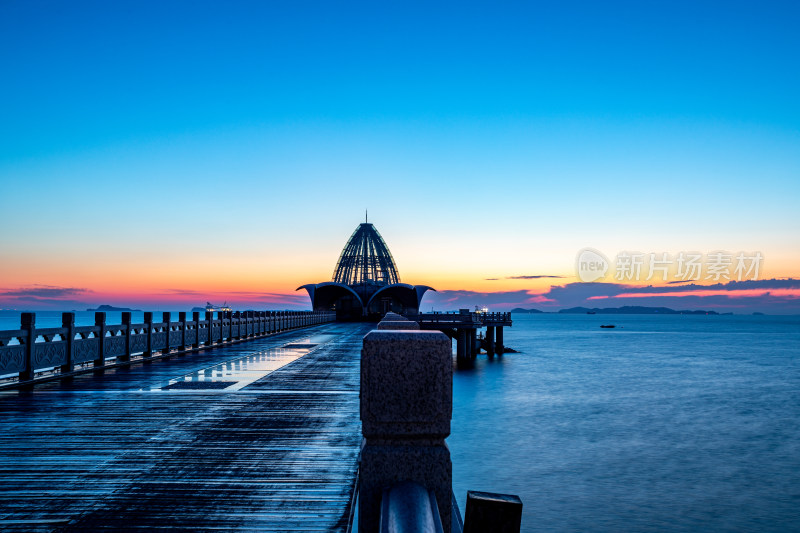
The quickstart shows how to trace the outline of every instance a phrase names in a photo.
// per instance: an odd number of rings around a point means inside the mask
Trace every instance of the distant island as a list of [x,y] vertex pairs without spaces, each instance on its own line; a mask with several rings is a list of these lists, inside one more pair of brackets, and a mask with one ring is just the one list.
[[[575,307],[551,312],[562,314],[668,314],[672,315],[676,314],[693,315],[717,315],[721,316],[732,315],[732,312],[720,313],[715,311],[697,310],[675,310],[670,308],[662,307],[630,306],[612,308],[597,308]],[[514,308],[510,313],[525,314],[547,313],[537,309]],[[752,313],[755,315],[761,314],[759,313]]]
[[87,312],[141,312],[141,310],[133,309],[129,308],[117,307],[109,305],[101,305],[94,309],[86,309]]
[[[561,314],[675,314],[698,315],[720,315],[717,311],[694,310],[675,310],[670,308],[662,307],[628,306],[614,308],[595,308],[575,307],[567,309],[563,309],[558,312]],[[733,313],[722,313],[726,315],[730,315]]]

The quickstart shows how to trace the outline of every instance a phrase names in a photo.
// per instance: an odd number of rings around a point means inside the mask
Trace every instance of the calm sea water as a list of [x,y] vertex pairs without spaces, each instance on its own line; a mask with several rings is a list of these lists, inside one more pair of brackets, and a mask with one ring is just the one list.
[[[514,327],[506,330],[506,344],[522,352],[490,360],[480,355],[474,369],[455,371],[453,430],[448,442],[452,453],[455,492],[463,513],[467,489],[519,494],[524,504],[523,531],[596,531],[800,531],[800,317],[738,316],[547,315],[514,315]],[[37,313],[37,327],[60,327],[61,313]],[[19,313],[0,311],[0,329],[19,328]],[[94,313],[77,313],[77,325],[93,325]],[[109,324],[120,324],[120,313],[108,313]],[[609,322],[619,326],[611,331],[598,326]],[[133,321],[142,321],[141,313],[134,313]]]
[[[481,355],[474,369],[455,372],[453,430],[448,442],[452,453],[455,492],[463,514],[467,489],[518,494],[524,503],[523,530],[530,531],[556,530],[561,531],[800,531],[800,317],[740,316],[548,315],[515,315],[513,328],[506,330],[506,344],[522,352],[490,360]],[[616,323],[618,330],[600,329],[599,324]]]

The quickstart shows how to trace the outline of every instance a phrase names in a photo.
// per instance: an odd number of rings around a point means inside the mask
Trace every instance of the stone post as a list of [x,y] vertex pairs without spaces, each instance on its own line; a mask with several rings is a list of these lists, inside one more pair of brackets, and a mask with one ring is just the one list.
[[25,312],[21,314],[21,329],[27,332],[23,340],[25,347],[24,355],[25,359],[24,364],[24,368],[19,374],[18,381],[25,381],[32,380],[34,376],[33,360],[35,347],[35,342],[37,337],[35,323],[36,313]]
[[131,353],[132,317],[132,312],[122,312],[121,317],[122,324],[126,326],[125,335],[125,353],[121,356],[118,357],[118,360],[123,361],[129,361]]
[[67,329],[64,340],[65,340],[66,359],[65,364],[61,366],[61,373],[67,373],[72,372],[74,368],[74,364],[73,360],[74,354],[75,320],[75,312],[64,312],[62,315],[62,327]]
[[143,312],[143,318],[145,325],[147,336],[147,343],[144,351],[143,352],[143,358],[148,358],[152,356],[152,351],[153,323],[153,312]]
[[207,346],[213,345],[213,338],[212,334],[213,330],[212,326],[213,320],[213,311],[205,311],[205,318],[207,322],[208,334],[207,342]]
[[494,354],[495,350],[495,340],[494,342],[495,334],[495,326],[488,326],[486,329],[486,347],[487,353],[491,358]]
[[360,409],[363,435],[359,484],[359,531],[363,533],[379,531],[381,498],[384,491],[402,482],[411,481],[434,493],[445,533],[451,532],[452,467],[449,450],[444,440],[449,435],[452,410],[452,365],[450,340],[442,332],[383,330],[371,332],[364,338],[361,365]]
[[93,363],[93,367],[102,367],[105,363],[105,346],[106,324],[106,312],[95,312],[95,326],[99,328],[99,332],[95,333],[98,337],[97,356]]
[[194,322],[195,334],[195,338],[194,336],[195,341],[192,345],[193,350],[199,348],[199,334],[200,326],[199,328],[200,316],[200,312],[192,312],[192,321]]
[[172,330],[171,327],[171,312],[162,312],[162,322],[165,323],[164,329],[165,333],[165,347],[162,351],[162,356],[171,352],[170,334]]
[[181,345],[177,348],[181,351],[185,351],[187,347],[186,345],[187,313],[185,312],[179,312],[179,320],[181,323],[181,332],[182,330],[181,339]]

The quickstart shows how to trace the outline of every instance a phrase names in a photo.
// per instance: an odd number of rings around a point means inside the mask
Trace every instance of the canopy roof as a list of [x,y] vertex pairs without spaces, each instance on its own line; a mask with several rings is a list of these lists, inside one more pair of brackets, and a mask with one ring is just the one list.
[[333,277],[334,282],[349,285],[365,284],[378,282],[379,283],[394,284],[399,283],[399,276],[391,253],[376,228],[370,223],[361,223],[351,236],[340,255]]

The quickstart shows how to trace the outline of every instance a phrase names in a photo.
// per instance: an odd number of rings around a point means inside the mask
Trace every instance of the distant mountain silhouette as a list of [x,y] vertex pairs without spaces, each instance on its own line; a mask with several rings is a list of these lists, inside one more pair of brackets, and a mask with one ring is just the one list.
[[543,313],[543,311],[536,309],[515,308],[511,310],[511,313]]
[[662,307],[628,306],[613,308],[594,308],[576,307],[560,310],[559,313],[564,314],[662,314],[677,314],[700,315],[719,315],[719,313],[714,311],[696,310],[675,310],[670,308]]
[[86,311],[90,312],[94,311],[95,312],[141,312],[141,310],[134,309],[121,307],[116,307],[109,305],[101,305],[94,309],[87,309]]

